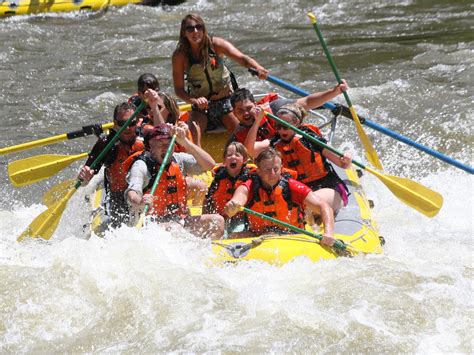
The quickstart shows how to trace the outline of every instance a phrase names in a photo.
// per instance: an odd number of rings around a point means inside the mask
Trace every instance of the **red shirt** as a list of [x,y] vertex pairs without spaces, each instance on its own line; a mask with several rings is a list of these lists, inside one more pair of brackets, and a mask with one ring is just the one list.
[[[304,201],[309,193],[312,192],[311,188],[304,184],[292,178],[288,179],[292,202],[302,206],[304,205]],[[253,192],[254,194],[252,183],[253,181],[250,179],[245,182],[240,186],[244,186],[249,190],[248,201],[252,200]]]

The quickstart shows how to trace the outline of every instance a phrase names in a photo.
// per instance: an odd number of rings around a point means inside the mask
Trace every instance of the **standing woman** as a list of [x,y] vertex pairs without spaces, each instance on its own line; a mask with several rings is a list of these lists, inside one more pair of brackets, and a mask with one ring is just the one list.
[[[173,80],[176,96],[193,105],[189,126],[194,139],[197,135],[197,129],[204,133],[210,121],[220,121],[231,134],[237,126],[239,122],[232,112],[230,97],[233,91],[231,73],[224,64],[224,56],[227,56],[246,68],[257,68],[259,78],[265,79],[269,72],[253,59],[239,51],[236,47],[226,40],[219,37],[211,37],[202,18],[196,14],[187,14],[181,22],[180,36],[177,47],[172,56]],[[185,80],[187,85],[185,89]]]

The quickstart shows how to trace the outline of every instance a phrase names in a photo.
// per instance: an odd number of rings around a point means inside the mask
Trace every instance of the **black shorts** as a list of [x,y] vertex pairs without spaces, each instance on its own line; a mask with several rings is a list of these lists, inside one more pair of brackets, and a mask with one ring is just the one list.
[[208,109],[203,110],[194,105],[192,107],[192,111],[199,112],[203,114],[208,118],[209,122],[219,123],[222,124],[222,116],[233,111],[232,104],[231,106],[230,96],[217,100],[209,100],[208,105]]
[[349,192],[346,185],[336,174],[330,171],[324,178],[308,183],[307,182],[307,186],[311,188],[313,192],[324,188],[329,188],[335,190],[340,196],[343,201],[344,206],[348,205],[348,200]]

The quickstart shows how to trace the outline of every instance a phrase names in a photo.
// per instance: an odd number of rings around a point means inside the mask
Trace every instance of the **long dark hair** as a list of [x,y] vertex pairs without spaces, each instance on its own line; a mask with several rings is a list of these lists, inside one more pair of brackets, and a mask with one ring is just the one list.
[[191,46],[186,36],[186,26],[188,20],[194,20],[199,24],[203,26],[203,40],[201,45],[199,58],[197,58],[203,65],[207,65],[209,58],[209,52],[215,52],[212,44],[212,40],[208,33],[206,25],[203,19],[199,15],[195,14],[188,14],[182,19],[181,23],[180,34],[177,46],[177,51],[181,52],[188,57],[192,56]]
[[177,104],[175,99],[169,95],[165,93],[160,91],[158,94],[162,99],[165,106],[169,112],[169,116],[165,118],[164,118],[167,124],[168,123],[175,124],[179,119],[180,114],[178,105]]

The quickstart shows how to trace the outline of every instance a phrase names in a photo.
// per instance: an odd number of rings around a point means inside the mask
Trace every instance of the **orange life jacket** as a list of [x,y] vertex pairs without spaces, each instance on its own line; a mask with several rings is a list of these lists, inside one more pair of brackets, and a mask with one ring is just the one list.
[[[274,122],[265,116],[262,120],[258,129],[256,141],[262,141],[266,139],[271,139],[275,136],[277,132],[274,126]],[[263,107],[264,111],[269,113],[273,113],[269,104],[271,102],[279,98],[276,93],[269,93],[257,102],[256,105]],[[243,144],[248,133],[250,129],[250,127],[243,126],[242,124],[239,124],[236,129],[233,135],[235,140]]]
[[106,165],[105,174],[107,187],[112,192],[121,192],[125,191],[128,185],[126,181],[126,176],[130,167],[127,162],[128,158],[135,154],[144,150],[144,145],[142,141],[137,139],[132,146],[128,146],[121,142],[120,141],[114,146],[107,163],[104,164]]
[[[285,142],[280,139],[273,144],[274,148],[280,152],[282,157],[282,163],[284,167],[296,170],[298,174],[297,180],[306,184],[310,183],[323,178],[328,174],[327,162],[325,157],[323,157],[320,151],[314,151],[310,149],[302,143],[302,137],[298,137],[295,135],[290,142]],[[311,134],[311,131],[317,138],[321,137],[321,133],[317,127],[310,125],[304,125],[301,129]]]
[[[179,167],[178,163],[172,158],[170,163],[166,167],[161,176],[154,194],[158,198],[154,199],[153,204],[150,209],[150,214],[157,217],[175,217],[182,218],[189,215],[189,211],[187,207],[187,186],[185,178]],[[143,189],[143,193],[149,193],[152,187],[157,174],[160,168],[160,164],[155,161],[147,154],[141,154],[135,157],[135,160],[139,159],[144,161],[151,176],[149,184]]]
[[213,169],[214,179],[210,186],[205,198],[204,213],[217,213],[227,218],[224,209],[225,204],[231,199],[237,187],[250,178],[250,174],[257,170],[253,164],[249,164],[244,166],[239,174],[235,177],[231,177],[227,172],[225,166],[218,166]]
[[[256,141],[262,141],[266,139],[272,139],[277,132],[273,126],[271,122],[267,117],[263,117],[257,132],[257,136]],[[250,127],[244,126],[241,124],[239,124],[236,129],[233,135],[235,140],[243,144],[245,140],[250,129]],[[272,113],[269,107],[264,109],[264,111]]]
[[[248,208],[300,228],[304,228],[303,212],[300,206],[292,202],[288,178],[287,176],[283,175],[280,181],[270,194],[263,188],[261,181],[257,174],[252,174],[252,195],[247,204]],[[258,234],[276,231],[274,232],[288,231],[288,229],[282,226],[273,223],[256,216],[249,214],[247,215],[251,231]]]

